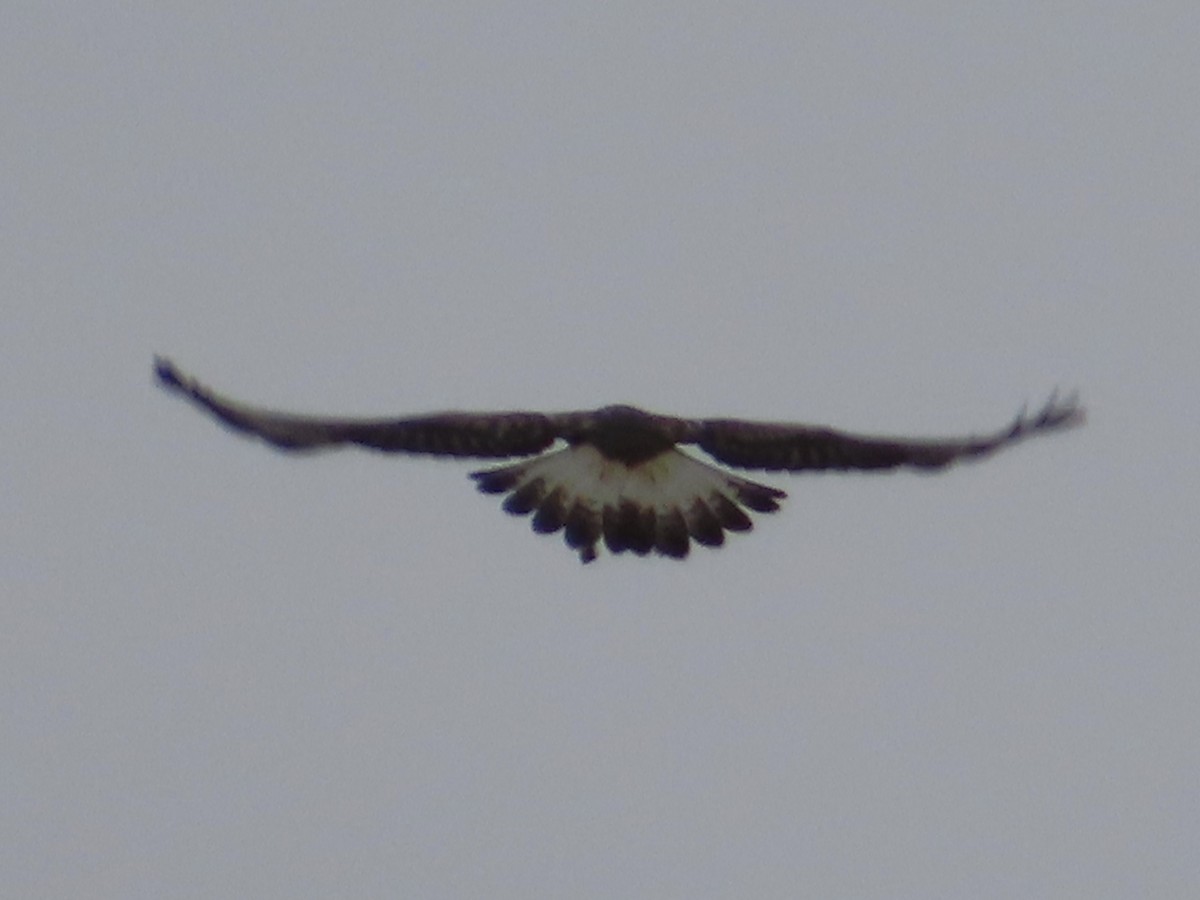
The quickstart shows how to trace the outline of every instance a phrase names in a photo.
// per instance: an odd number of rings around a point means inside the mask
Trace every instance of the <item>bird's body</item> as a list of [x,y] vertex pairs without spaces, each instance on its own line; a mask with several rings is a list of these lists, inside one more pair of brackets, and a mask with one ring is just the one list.
[[154,365],[160,384],[183,395],[234,429],[252,434],[283,450],[307,450],[352,443],[382,451],[480,458],[531,457],[511,465],[471,473],[481,492],[508,494],[503,508],[516,515],[533,514],[533,529],[541,534],[563,530],[566,542],[585,563],[594,559],[601,539],[611,552],[657,553],[674,558],[686,557],[691,542],[719,547],[726,531],[749,531],[753,525],[745,511],[774,512],[786,495],[782,490],[741,478],[680,451],[680,445],[692,445],[728,466],[770,471],[837,470],[878,470],[906,466],[928,470],[941,468],[959,460],[982,457],[1028,436],[1082,423],[1083,413],[1072,398],[1060,403],[1054,396],[1035,417],[1019,416],[1009,427],[989,436],[931,440],[865,437],[816,426],[723,419],[689,419],[655,414],[619,404],[595,410],[548,414],[533,412],[470,413],[452,412],[390,419],[349,419],[295,415],[247,406],[210,391],[160,357]]
[[587,444],[594,446],[605,458],[632,466],[646,462],[673,447],[685,430],[685,423],[680,420],[655,415],[628,405],[611,405],[587,414],[563,418],[570,423],[560,434],[572,446]]

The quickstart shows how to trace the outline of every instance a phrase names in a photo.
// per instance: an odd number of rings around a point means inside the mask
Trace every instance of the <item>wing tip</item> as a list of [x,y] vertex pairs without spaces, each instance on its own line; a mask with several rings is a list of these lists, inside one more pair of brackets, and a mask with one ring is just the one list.
[[1079,390],[1074,390],[1061,399],[1059,391],[1056,387],[1037,413],[1028,417],[1024,407],[1011,428],[1013,437],[1019,437],[1031,432],[1079,427],[1086,423],[1087,417],[1086,409],[1079,403]]
[[171,360],[163,355],[155,354],[153,358],[153,371],[158,383],[168,388],[185,389],[184,377]]
[[206,405],[206,391],[196,379],[179,369],[170,358],[157,354],[153,358],[153,370],[154,376],[159,386],[165,389],[185,396]]

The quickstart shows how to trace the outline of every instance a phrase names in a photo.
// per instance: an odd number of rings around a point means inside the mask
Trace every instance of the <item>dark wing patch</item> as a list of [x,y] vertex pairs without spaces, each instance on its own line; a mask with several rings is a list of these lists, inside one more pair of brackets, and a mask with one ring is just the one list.
[[[1010,426],[992,435],[940,440],[924,440],[859,436],[821,427],[729,420],[706,420],[699,422],[693,439],[701,449],[725,464],[748,469],[800,471],[805,470],[875,470],[907,466],[925,469],[936,469],[960,460],[981,457],[1035,434],[1078,425],[1083,422],[1084,414],[1073,396],[1061,401],[1054,394],[1044,407],[1034,416],[1019,415]],[[752,509],[758,509],[755,503],[771,504],[770,496],[738,497]]]
[[691,541],[714,548],[725,543],[725,532],[745,532],[753,527],[746,510],[767,513],[777,510],[785,492],[714,468],[676,449],[674,443],[693,444],[727,465],[763,470],[886,469],[903,466],[935,470],[962,459],[980,458],[1032,435],[1081,424],[1085,415],[1073,396],[1061,402],[1054,395],[1035,416],[1019,415],[1010,426],[989,436],[931,440],[859,436],[821,427],[724,419],[702,420],[657,416],[628,406],[550,415],[528,412],[478,413],[453,412],[393,419],[334,418],[288,414],[245,405],[208,389],[163,358],[155,358],[157,380],[230,427],[287,450],[308,450],[351,443],[383,451],[469,457],[535,456],[561,438],[567,447],[496,469],[471,473],[483,493],[507,494],[502,508],[516,515],[532,515],[532,528],[541,534],[563,531],[566,544],[577,551],[583,563],[594,560],[601,540],[612,553],[659,554],[681,560],[688,555]]
[[709,505],[724,530],[744,532],[752,529],[752,522],[747,514],[735,503],[724,495],[720,494],[714,494],[709,499]]
[[656,546],[656,512],[653,507],[642,506],[632,500],[622,499],[617,506],[605,506],[602,514],[603,534],[606,547],[614,554],[628,550],[640,556],[646,556]]
[[689,506],[686,512],[686,520],[690,536],[703,546],[715,547],[720,546],[724,543],[724,534],[720,521],[702,497],[696,497]]
[[546,487],[544,479],[536,478],[513,492],[504,502],[502,506],[505,511],[514,515],[525,515],[538,508],[546,494]]
[[495,458],[535,454],[547,448],[555,441],[555,428],[550,418],[541,414],[518,412],[489,414],[449,413],[394,419],[333,418],[290,414],[252,407],[220,395],[180,372],[166,359],[156,358],[155,369],[159,382],[166,388],[182,395],[233,429],[248,433],[284,450],[309,450],[344,444],[354,444],[382,451],[466,457]]
[[688,555],[690,545],[688,528],[684,517],[681,511],[676,507],[661,513],[658,517],[655,548],[659,554],[672,558],[683,559]]
[[602,535],[601,512],[581,499],[577,499],[568,514],[564,527],[564,539],[568,546],[579,551],[584,562],[592,561],[595,557],[595,545]]

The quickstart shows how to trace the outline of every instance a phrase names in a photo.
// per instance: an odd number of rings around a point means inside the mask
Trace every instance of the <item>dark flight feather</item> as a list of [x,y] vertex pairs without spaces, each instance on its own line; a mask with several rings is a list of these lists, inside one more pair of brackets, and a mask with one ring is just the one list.
[[212,391],[159,356],[154,363],[159,384],[193,402],[231,428],[285,450],[300,451],[352,444],[387,452],[482,458],[531,457],[517,463],[471,474],[484,493],[507,494],[502,508],[515,515],[532,515],[532,528],[538,533],[564,532],[564,541],[589,563],[601,539],[612,553],[657,554],[678,559],[688,556],[690,541],[713,548],[724,543],[726,532],[746,532],[754,526],[746,511],[775,512],[786,493],[708,465],[677,449],[690,444],[727,466],[765,471],[939,469],[958,461],[981,458],[1026,438],[1082,424],[1085,415],[1073,395],[1061,401],[1056,394],[1033,416],[1020,415],[1007,427],[990,435],[936,440],[862,436],[819,426],[726,419],[689,419],[652,414],[626,405],[566,413],[509,412],[491,413],[448,412],[401,418],[342,418],[291,414],[249,406]]

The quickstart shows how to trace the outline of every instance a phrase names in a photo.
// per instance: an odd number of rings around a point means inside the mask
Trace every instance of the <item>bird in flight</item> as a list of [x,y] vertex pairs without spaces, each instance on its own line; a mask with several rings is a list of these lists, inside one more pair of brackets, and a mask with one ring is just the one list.
[[171,361],[157,356],[153,367],[160,385],[183,396],[230,427],[288,452],[352,444],[386,452],[481,458],[526,457],[515,463],[470,473],[482,493],[507,494],[502,507],[513,515],[531,515],[535,533],[564,532],[565,543],[586,563],[594,560],[601,540],[611,553],[657,554],[681,560],[688,555],[691,541],[713,548],[724,544],[725,532],[746,532],[753,527],[747,512],[775,512],[786,492],[722,470],[678,449],[692,445],[725,466],[762,471],[941,469],[960,460],[981,458],[1028,437],[1082,424],[1085,415],[1073,396],[1060,400],[1055,393],[1035,415],[1020,414],[1010,425],[989,435],[939,439],[920,439],[862,436],[813,425],[664,416],[621,405],[571,412],[448,412],[398,418],[347,418],[300,415],[258,408],[221,396],[177,369]]

